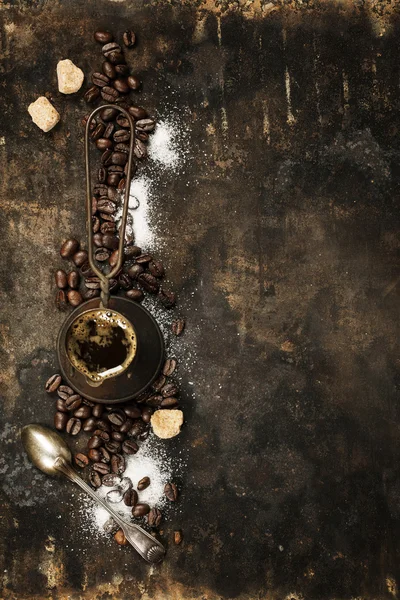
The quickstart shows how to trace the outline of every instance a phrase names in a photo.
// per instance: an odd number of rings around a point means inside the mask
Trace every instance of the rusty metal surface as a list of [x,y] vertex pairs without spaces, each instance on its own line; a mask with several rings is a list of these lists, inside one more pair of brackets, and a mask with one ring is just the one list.
[[[399,440],[399,121],[400,29],[396,16],[398,3],[370,3],[178,2],[86,1],[21,1],[1,4],[0,170],[1,222],[1,359],[2,393],[1,428],[0,597],[6,599],[143,599],[210,600],[234,598],[271,599],[396,598],[399,574],[399,521],[400,515]],[[181,506],[167,527],[183,527],[184,545],[171,548],[163,565],[152,570],[125,549],[80,537],[76,490],[41,476],[22,457],[19,436],[21,426],[29,421],[52,422],[52,404],[43,394],[43,383],[55,366],[55,338],[64,317],[56,312],[50,292],[60,242],[66,233],[84,234],[84,174],[81,117],[85,110],[82,98],[64,99],[56,94],[55,62],[70,57],[88,73],[99,63],[99,50],[92,41],[92,31],[100,25],[121,32],[132,23],[140,36],[134,64],[146,82],[142,102],[154,111],[170,98],[186,112],[193,158],[182,177],[167,180],[160,212],[165,223],[161,236],[169,248],[167,264],[189,324],[186,341],[196,355],[196,367],[183,383],[187,426],[170,452],[186,449],[188,456]],[[25,108],[44,91],[52,91],[63,122],[50,134],[41,134],[31,122]]]

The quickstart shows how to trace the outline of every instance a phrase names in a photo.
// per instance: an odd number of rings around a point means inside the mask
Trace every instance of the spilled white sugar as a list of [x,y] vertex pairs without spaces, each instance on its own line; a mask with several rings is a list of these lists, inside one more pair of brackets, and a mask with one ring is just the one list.
[[[163,443],[152,434],[142,443],[137,454],[126,457],[127,466],[123,476],[131,479],[136,490],[138,481],[147,475],[150,479],[150,484],[148,488],[139,492],[139,501],[161,509],[166,506],[166,499],[164,495],[164,485],[172,479],[174,472],[183,468],[183,459],[173,461],[166,451]],[[84,530],[91,535],[103,535],[109,537],[103,529],[104,524],[110,517],[109,513],[99,505],[95,503],[87,496],[82,496],[80,512],[84,519]],[[125,505],[123,501],[118,503],[110,504],[113,509],[129,522],[132,517],[132,508]],[[108,492],[114,488],[102,486],[96,492],[100,498],[105,499]]]

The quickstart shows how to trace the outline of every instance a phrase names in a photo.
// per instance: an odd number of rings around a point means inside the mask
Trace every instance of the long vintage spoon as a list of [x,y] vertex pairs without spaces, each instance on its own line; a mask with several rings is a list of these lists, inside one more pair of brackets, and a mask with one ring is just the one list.
[[157,563],[165,556],[165,550],[160,542],[136,524],[131,524],[126,522],[100,498],[96,494],[81,478],[74,470],[71,465],[71,451],[60,435],[46,427],[38,424],[31,424],[24,427],[21,434],[22,442],[28,457],[34,465],[48,475],[58,475],[62,473],[70,480],[78,485],[107,511],[120,526],[124,533],[126,538],[141,556],[150,563]]

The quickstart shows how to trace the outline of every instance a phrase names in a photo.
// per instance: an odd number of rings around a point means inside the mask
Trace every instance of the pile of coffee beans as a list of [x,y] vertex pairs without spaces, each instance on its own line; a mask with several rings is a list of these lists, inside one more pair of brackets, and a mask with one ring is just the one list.
[[[132,506],[132,514],[134,518],[146,517],[149,527],[158,528],[163,516],[159,510],[139,501],[139,492],[144,490],[152,483],[148,477],[142,478],[137,484],[137,491],[133,489],[133,485],[129,478],[123,476],[126,466],[125,457],[137,453],[140,443],[148,437],[150,430],[150,420],[154,410],[179,407],[177,383],[171,378],[177,366],[176,358],[171,357],[165,361],[161,375],[146,392],[142,393],[135,402],[118,405],[107,405],[96,403],[84,398],[63,382],[61,375],[53,374],[44,385],[47,393],[56,395],[54,425],[57,430],[64,431],[73,436],[77,436],[81,432],[85,432],[90,436],[87,442],[85,451],[77,453],[74,457],[75,465],[80,468],[89,467],[88,480],[94,489],[104,485],[112,488],[107,495],[107,500],[114,503],[123,501],[127,506]],[[165,485],[165,496],[173,503],[178,499],[178,488],[173,482]]]

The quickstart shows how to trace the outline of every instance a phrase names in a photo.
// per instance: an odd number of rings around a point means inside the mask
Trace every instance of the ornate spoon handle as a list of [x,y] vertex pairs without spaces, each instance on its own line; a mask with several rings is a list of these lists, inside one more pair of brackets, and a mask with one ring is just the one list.
[[124,532],[126,538],[140,555],[146,560],[151,563],[157,563],[165,556],[165,550],[161,543],[139,526],[135,524],[130,524],[125,521],[103,500],[91,489],[62,457],[58,457],[53,466],[70,480],[78,485],[90,496],[107,511],[120,526]]

